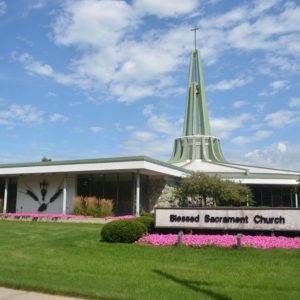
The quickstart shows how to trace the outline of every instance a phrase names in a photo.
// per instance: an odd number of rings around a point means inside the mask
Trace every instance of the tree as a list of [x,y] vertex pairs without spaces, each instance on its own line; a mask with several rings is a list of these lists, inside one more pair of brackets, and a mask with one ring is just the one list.
[[41,162],[50,162],[53,160],[51,158],[47,158],[45,155],[41,160]]
[[204,207],[208,205],[208,201],[212,204],[220,205],[239,205],[249,203],[250,205],[253,201],[253,196],[249,187],[244,185],[239,184],[228,180],[223,180],[218,176],[210,176],[200,172],[195,172],[189,177],[182,179],[180,184],[175,191],[175,196],[179,202],[179,206],[184,207]]

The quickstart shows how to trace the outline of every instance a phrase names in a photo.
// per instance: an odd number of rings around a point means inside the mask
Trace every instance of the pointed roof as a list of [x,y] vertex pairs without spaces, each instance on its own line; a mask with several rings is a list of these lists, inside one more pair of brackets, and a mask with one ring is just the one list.
[[206,99],[204,82],[201,59],[199,50],[195,49],[191,54],[189,74],[184,124],[182,137],[175,140],[173,154],[169,162],[173,164],[199,160],[210,162],[226,162],[221,150],[220,139],[211,136],[211,131],[209,121]]
[[186,108],[183,132],[183,136],[201,135],[210,136],[211,134],[207,108],[205,90],[203,74],[202,69],[202,64],[199,50],[196,49],[191,55],[190,64],[188,86],[187,96],[186,103]]

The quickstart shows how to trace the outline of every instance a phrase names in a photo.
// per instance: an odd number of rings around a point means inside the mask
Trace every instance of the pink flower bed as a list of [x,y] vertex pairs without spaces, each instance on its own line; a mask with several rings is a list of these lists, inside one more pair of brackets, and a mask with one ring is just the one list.
[[125,215],[123,216],[108,216],[103,219],[108,220],[117,220],[132,219],[137,218],[136,216],[132,215]]
[[93,218],[89,216],[76,215],[66,214],[43,214],[25,213],[1,213],[0,216],[5,217],[14,217],[18,218],[22,217],[41,218],[65,218],[63,219],[74,218],[80,219],[89,218]]
[[[241,239],[242,246],[248,247],[269,249],[267,248],[300,248],[300,238],[298,237],[292,238],[280,236],[277,237],[273,236],[255,236],[243,235]],[[237,245],[237,239],[236,235],[191,235],[187,234],[182,236],[182,243],[187,246],[191,246],[198,247],[210,245],[221,247],[231,247]],[[168,246],[176,244],[178,237],[176,234],[161,235],[159,234],[150,234],[144,236],[137,241],[138,244],[147,244],[159,246]]]

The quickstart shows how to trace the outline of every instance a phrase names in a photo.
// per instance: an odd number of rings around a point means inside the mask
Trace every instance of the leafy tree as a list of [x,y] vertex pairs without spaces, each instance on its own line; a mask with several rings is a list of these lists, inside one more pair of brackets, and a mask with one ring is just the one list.
[[208,201],[212,202],[217,205],[233,205],[239,205],[249,203],[250,205],[253,201],[253,197],[250,188],[247,186],[243,185],[227,180],[223,180],[218,176],[210,176],[200,172],[195,172],[189,177],[182,179],[180,184],[175,191],[175,196],[179,201],[179,206],[184,207],[204,207],[208,205]]
[[41,162],[50,162],[53,160],[51,158],[47,158],[45,155],[41,160]]

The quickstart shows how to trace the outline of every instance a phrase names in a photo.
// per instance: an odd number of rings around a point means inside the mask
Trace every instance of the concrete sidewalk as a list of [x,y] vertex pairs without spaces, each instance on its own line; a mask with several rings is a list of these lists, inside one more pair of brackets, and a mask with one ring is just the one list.
[[64,296],[54,295],[50,295],[42,293],[29,291],[20,290],[16,290],[8,288],[0,287],[0,300],[76,300],[81,299],[83,300],[85,298],[77,298]]

